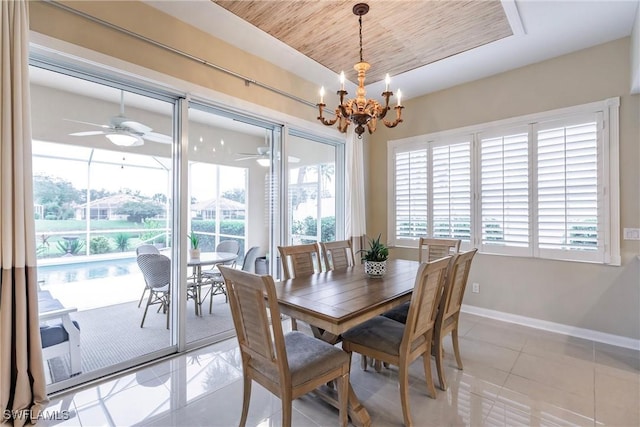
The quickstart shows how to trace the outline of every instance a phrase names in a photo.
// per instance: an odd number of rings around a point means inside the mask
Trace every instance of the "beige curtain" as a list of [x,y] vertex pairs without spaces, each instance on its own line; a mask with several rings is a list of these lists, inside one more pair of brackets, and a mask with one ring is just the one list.
[[346,139],[346,154],[345,158],[346,164],[346,189],[345,193],[346,215],[346,236],[351,237],[354,250],[355,252],[364,248],[366,232],[365,203],[365,196],[363,139],[357,138],[354,130],[352,128],[348,133]]
[[0,284],[0,411],[2,423],[17,426],[21,426],[29,422],[34,423],[47,402],[46,389],[39,329],[38,310],[31,160],[31,135],[28,66],[28,0],[1,0],[0,41],[0,252],[2,272]]

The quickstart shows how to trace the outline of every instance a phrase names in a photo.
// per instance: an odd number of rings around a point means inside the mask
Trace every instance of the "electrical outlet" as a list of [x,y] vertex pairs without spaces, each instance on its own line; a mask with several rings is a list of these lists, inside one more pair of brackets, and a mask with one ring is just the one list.
[[624,228],[624,240],[640,240],[640,229],[636,228]]
[[472,292],[475,293],[479,293],[480,291],[480,284],[476,282],[475,281],[472,285]]

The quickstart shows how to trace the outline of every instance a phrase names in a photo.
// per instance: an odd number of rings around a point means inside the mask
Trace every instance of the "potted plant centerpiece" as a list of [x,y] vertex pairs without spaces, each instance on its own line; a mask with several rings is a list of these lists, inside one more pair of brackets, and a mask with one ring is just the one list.
[[190,241],[190,246],[191,248],[189,252],[190,258],[191,259],[199,259],[200,257],[199,243],[199,239],[197,235],[195,233],[191,233],[188,237]]
[[371,277],[382,277],[386,271],[386,262],[389,253],[388,248],[384,243],[380,242],[381,234],[375,239],[369,239],[369,250],[364,249],[358,252],[363,252],[362,259],[365,264],[365,273]]

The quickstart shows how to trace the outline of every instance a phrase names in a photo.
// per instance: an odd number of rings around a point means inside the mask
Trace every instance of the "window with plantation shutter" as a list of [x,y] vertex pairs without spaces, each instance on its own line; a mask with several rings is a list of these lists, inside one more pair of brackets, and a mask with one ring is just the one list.
[[461,239],[461,250],[477,247],[482,253],[620,265],[619,170],[619,97],[606,100],[394,141],[389,141],[388,150],[389,190],[388,225],[389,243],[393,246],[416,247],[419,236]]
[[411,239],[426,235],[428,223],[427,187],[428,183],[427,174],[427,149],[397,152],[395,156],[394,188],[395,196],[394,204],[395,208],[395,238],[400,239]]
[[524,127],[489,134],[480,134],[480,182],[481,236],[481,247],[484,252],[506,253],[522,255],[530,255],[529,216],[529,144],[528,129]]
[[466,142],[432,147],[432,203],[433,229],[429,235],[438,238],[457,238],[469,243],[471,237],[471,141]]
[[598,149],[600,114],[591,114],[586,116],[578,116],[571,119],[541,123],[536,126],[537,134],[537,221],[538,249],[540,256],[548,258],[564,258],[588,260],[602,259],[603,244],[601,237],[599,207],[603,204],[599,199],[599,186],[598,177],[602,175],[599,169]]

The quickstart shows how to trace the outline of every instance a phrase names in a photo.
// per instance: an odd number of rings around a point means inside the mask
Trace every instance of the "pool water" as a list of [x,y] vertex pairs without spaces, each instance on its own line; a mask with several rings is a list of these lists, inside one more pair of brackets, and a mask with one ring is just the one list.
[[38,274],[38,281],[44,281],[45,284],[60,284],[72,282],[121,276],[141,273],[139,268],[135,259],[114,259],[116,260],[93,261],[89,262],[42,266],[37,268]]

